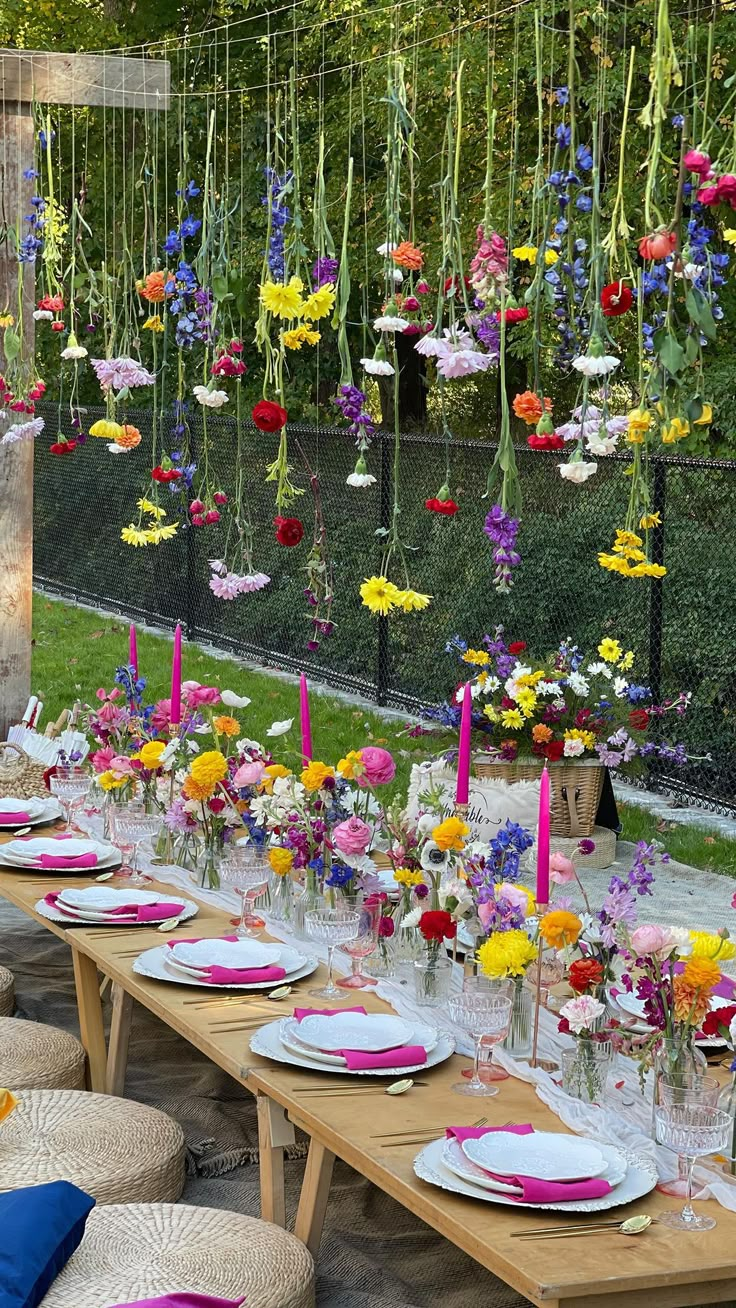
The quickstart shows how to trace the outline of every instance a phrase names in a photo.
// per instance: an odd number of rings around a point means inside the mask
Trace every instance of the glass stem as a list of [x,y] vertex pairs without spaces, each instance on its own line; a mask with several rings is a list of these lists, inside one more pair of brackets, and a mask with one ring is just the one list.
[[327,949],[327,956],[328,976],[326,989],[331,990],[334,984],[333,977],[333,957],[335,948],[334,944],[328,944]]
[[482,1039],[482,1034],[473,1034],[474,1044],[474,1057],[473,1074],[471,1084],[474,1088],[482,1084],[480,1076],[480,1062]]
[[246,928],[246,916],[249,910],[249,898],[247,892],[241,892],[241,908],[240,919],[237,930],[244,931]]
[[688,1160],[687,1173],[687,1186],[685,1203],[682,1212],[682,1219],[689,1222],[695,1219],[695,1214],[692,1205],[692,1186],[694,1169],[696,1158],[693,1157]]
[[362,960],[359,956],[351,956],[351,975],[355,977],[360,975],[360,967]]

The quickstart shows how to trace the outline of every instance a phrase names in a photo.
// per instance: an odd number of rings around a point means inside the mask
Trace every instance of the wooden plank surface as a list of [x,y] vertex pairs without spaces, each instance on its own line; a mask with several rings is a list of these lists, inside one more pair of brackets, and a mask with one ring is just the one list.
[[170,108],[170,65],[167,60],[134,58],[115,55],[69,54],[40,51],[0,49],[0,97],[6,102],[30,102],[34,100],[45,103],[100,106],[155,110]]

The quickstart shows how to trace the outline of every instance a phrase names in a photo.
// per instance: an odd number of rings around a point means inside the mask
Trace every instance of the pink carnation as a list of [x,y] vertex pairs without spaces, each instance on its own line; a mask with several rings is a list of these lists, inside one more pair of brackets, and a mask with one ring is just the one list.
[[367,785],[374,786],[388,784],[394,779],[396,770],[394,760],[389,752],[379,747],[368,746],[360,750],[362,768],[359,776],[355,776],[357,783],[361,788]]
[[353,816],[335,827],[333,833],[333,841],[337,849],[342,853],[348,856],[365,854],[370,844],[373,833],[371,828],[358,817]]

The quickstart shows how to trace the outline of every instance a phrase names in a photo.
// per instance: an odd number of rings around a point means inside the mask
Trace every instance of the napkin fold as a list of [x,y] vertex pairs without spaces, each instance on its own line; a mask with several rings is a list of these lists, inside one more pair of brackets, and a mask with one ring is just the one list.
[[[612,1192],[612,1186],[602,1177],[566,1182],[548,1181],[517,1174],[499,1174],[484,1168],[479,1168],[490,1178],[500,1183],[518,1186],[522,1192],[520,1196],[508,1196],[513,1202],[534,1204],[539,1203],[566,1202],[600,1198]],[[463,1140],[480,1138],[487,1134],[501,1131],[521,1135],[533,1134],[533,1127],[528,1124],[512,1127],[446,1128],[446,1136],[456,1138],[462,1144]]]
[[346,1012],[354,1012],[366,1014],[367,1010],[362,1006],[356,1006],[348,1008],[344,1008],[337,1010],[313,1008],[294,1008],[293,1015],[296,1020],[300,1022],[306,1017],[313,1015],[324,1016],[328,1017]]
[[188,1291],[169,1293],[161,1297],[138,1300],[133,1303],[114,1305],[113,1308],[238,1308],[245,1303],[244,1297],[233,1300]]
[[[150,921],[158,921],[177,916],[183,911],[184,905],[165,902],[153,902],[145,904],[137,904],[123,905],[103,911],[106,917],[112,920],[119,918],[130,919],[138,923],[144,923]],[[67,914],[75,920],[82,921],[77,915],[80,911],[60,900],[61,892],[51,892],[44,897],[44,902],[52,908]]]
[[[192,977],[194,981],[205,980],[214,985],[245,985],[284,980],[286,974],[285,969],[277,964],[260,968],[240,969],[232,969],[217,965],[200,968],[202,976]],[[193,944],[204,938],[188,938],[184,940],[173,939],[166,942],[167,947],[172,948],[177,944],[186,943]],[[235,934],[216,938],[232,942],[239,940]]]
[[18,811],[0,810],[0,822],[4,825],[22,825],[30,822],[30,813],[23,811]]
[[32,860],[32,866],[37,866],[46,869],[54,869],[63,870],[67,868],[86,868],[95,867],[98,861],[97,854],[93,852],[82,855],[69,857],[53,854],[43,854],[38,858]]
[[[345,1059],[349,1071],[357,1071],[381,1068],[407,1067],[425,1063],[427,1058],[426,1050],[420,1045],[397,1047],[386,1051],[370,1052],[345,1049],[333,1051]],[[348,1012],[366,1014],[367,1010],[362,1005],[337,1010],[304,1008],[295,1008],[293,1014],[298,1022],[311,1015],[332,1016]]]

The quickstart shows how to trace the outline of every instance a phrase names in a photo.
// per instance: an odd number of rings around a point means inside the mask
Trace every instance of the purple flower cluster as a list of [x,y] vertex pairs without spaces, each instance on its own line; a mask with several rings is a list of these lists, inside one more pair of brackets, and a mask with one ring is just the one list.
[[313,266],[311,274],[315,290],[326,284],[336,285],[339,269],[339,261],[335,258],[326,256],[322,256],[317,258]]
[[31,212],[24,216],[23,221],[28,224],[29,230],[18,245],[17,258],[19,263],[34,263],[37,255],[43,246],[43,237],[45,202],[41,195],[33,195],[30,200]]
[[356,444],[361,448],[366,448],[370,443],[375,432],[375,423],[366,409],[366,396],[357,386],[345,384],[340,387],[339,393],[334,399],[335,404],[346,420],[350,423],[349,432],[356,437]]
[[616,929],[621,926],[632,928],[636,922],[636,896],[651,895],[654,878],[653,868],[659,859],[665,865],[669,860],[669,856],[659,850],[658,844],[639,841],[636,847],[634,861],[626,879],[615,875],[610,879],[608,892],[598,916],[601,927],[601,938],[608,949],[616,945]]
[[274,280],[283,281],[285,273],[284,253],[285,249],[285,228],[291,218],[291,212],[283,198],[290,188],[293,174],[289,169],[281,177],[271,167],[266,167],[264,171],[268,191],[262,198],[262,204],[269,210],[270,224],[270,233],[268,253],[268,267]]
[[475,332],[477,339],[485,348],[488,353],[497,361],[500,357],[500,325],[495,319],[493,313],[480,318],[476,325]]
[[500,593],[508,593],[513,583],[513,568],[521,563],[521,557],[516,548],[516,540],[519,528],[519,520],[506,513],[500,504],[496,502],[487,515],[483,530],[494,547],[493,552],[493,560],[495,565],[494,588]]

